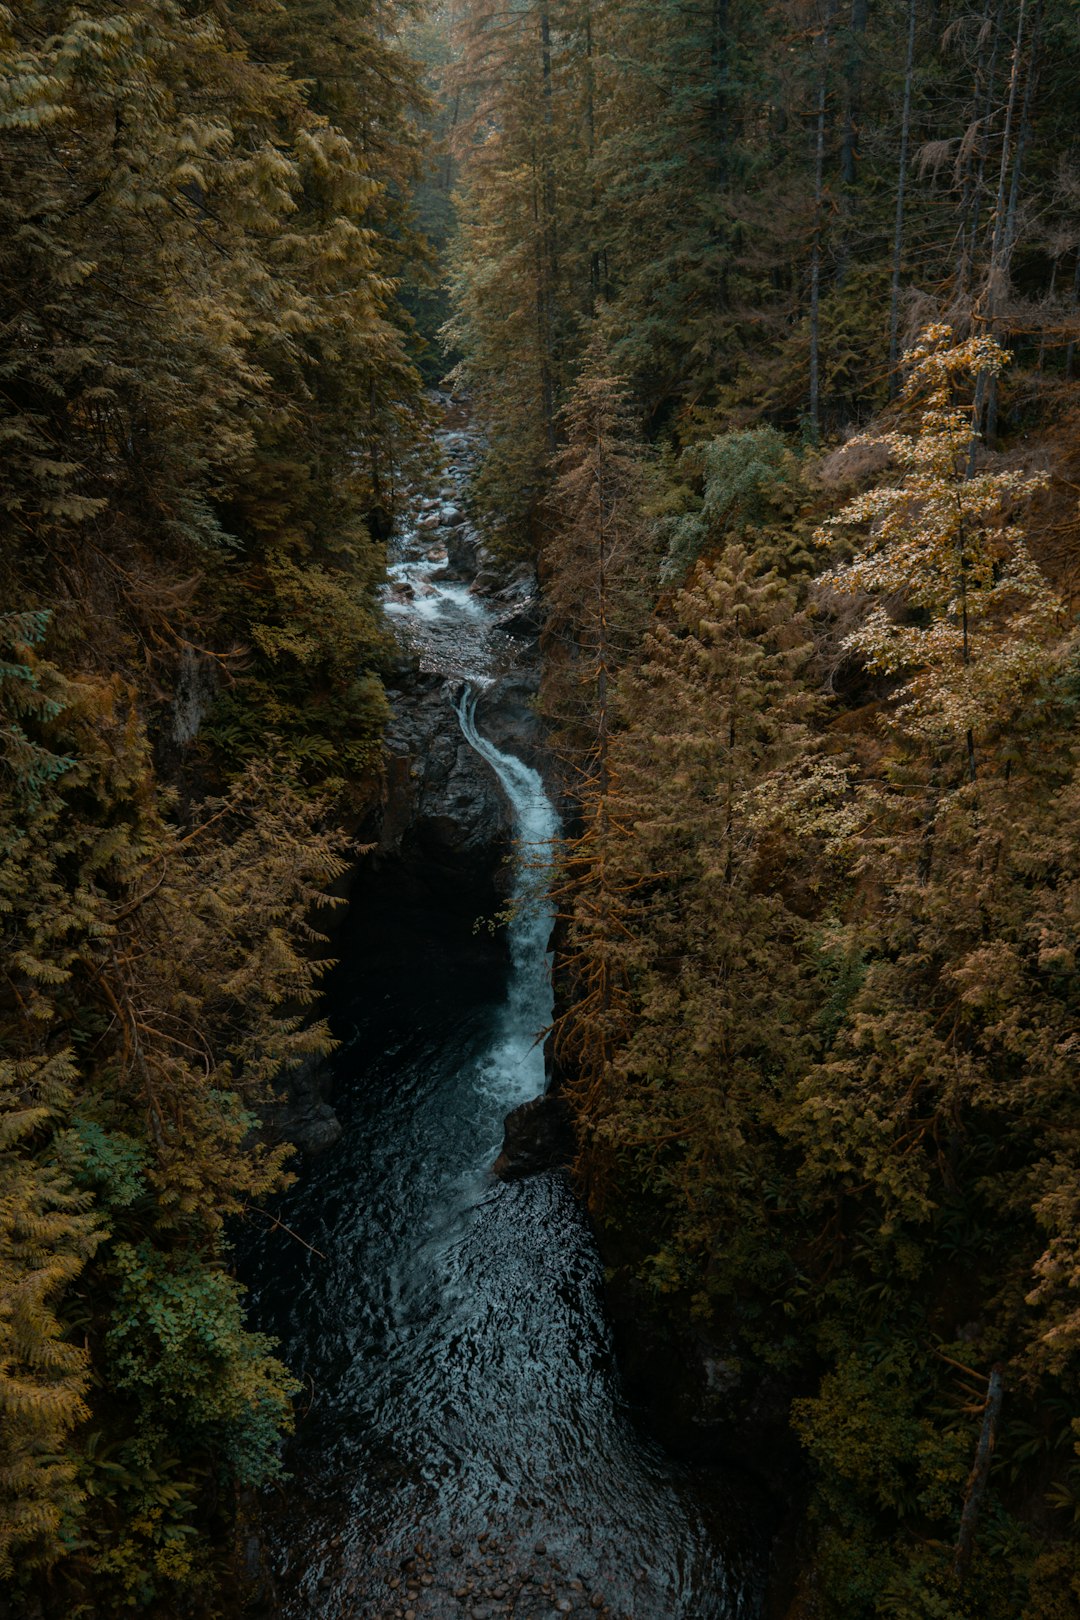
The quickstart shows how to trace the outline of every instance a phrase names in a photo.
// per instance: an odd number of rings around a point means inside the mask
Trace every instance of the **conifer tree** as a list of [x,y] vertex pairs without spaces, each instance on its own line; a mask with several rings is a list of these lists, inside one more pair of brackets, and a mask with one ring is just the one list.
[[476,491],[495,529],[509,545],[534,547],[546,468],[558,439],[557,414],[565,400],[577,320],[586,314],[591,296],[588,249],[579,229],[571,237],[566,221],[584,219],[585,179],[580,135],[586,62],[579,9],[569,0],[540,0],[507,9],[486,0],[468,0],[460,19],[461,55],[451,82],[470,110],[456,132],[461,171],[458,242],[453,264],[454,314],[448,332],[464,354],[458,373],[475,391],[481,419],[494,427]]
[[[783,903],[783,860],[755,813],[755,791],[804,752],[814,701],[801,679],[810,647],[795,613],[794,591],[736,543],[702,566],[648,635],[640,668],[624,678],[619,696],[623,725],[615,744],[621,838],[611,842],[612,882],[629,895],[622,921],[621,960],[634,1009],[615,1061],[619,1078],[599,1106],[584,1110],[585,1141],[626,1196],[630,1186],[656,1210],[663,1236],[647,1266],[661,1289],[700,1285],[706,1272],[718,1298],[742,1282],[745,1308],[774,1266],[783,1269],[779,1242],[767,1236],[773,1110],[802,1053],[798,923]],[[776,892],[763,892],[765,871]]]
[[608,1082],[613,1047],[622,1032],[627,1006],[622,965],[626,880],[613,877],[613,846],[622,836],[619,779],[613,760],[616,691],[621,669],[636,646],[647,605],[651,539],[643,511],[649,479],[624,382],[610,374],[602,325],[594,332],[584,369],[562,419],[567,443],[557,460],[558,476],[550,503],[552,531],[542,557],[546,586],[544,706],[558,728],[556,734],[582,831],[563,848],[564,877],[555,892],[569,920],[567,966],[575,987],[573,1010],[556,1030],[556,1052],[575,1075],[575,1085],[594,1095]]
[[[79,9],[34,0],[0,10],[0,761],[0,1422],[0,1562],[20,1604],[58,1614],[187,1611],[209,1596],[217,1548],[228,1538],[236,1487],[274,1477],[294,1385],[267,1342],[248,1328],[223,1228],[284,1184],[286,1154],[254,1129],[289,1068],[332,1045],[314,1007],[323,941],[314,918],[344,854],[318,781],[360,798],[374,794],[386,706],[378,676],[388,642],[375,610],[394,464],[417,431],[417,378],[394,294],[408,235],[404,194],[415,159],[416,72],[400,50],[397,4],[188,8],[157,0]],[[181,671],[207,676],[190,714],[176,699]]]
[[[192,1494],[206,1472],[219,1468],[252,1484],[274,1475],[293,1384],[264,1341],[243,1327],[238,1286],[225,1269],[224,1223],[282,1184],[285,1152],[252,1141],[255,1110],[271,1099],[281,1070],[329,1047],[326,1027],[297,1013],[312,1001],[320,969],[307,952],[319,939],[307,918],[341,870],[340,841],[318,826],[319,811],[265,770],[250,775],[187,832],[164,820],[132,690],[117,680],[70,679],[22,637],[46,632],[33,614],[7,621],[13,649],[0,672],[0,735],[21,734],[5,765],[9,791],[0,796],[0,1076],[3,1314],[0,1320],[0,1405],[4,1412],[0,1483],[0,1539],[24,1589],[40,1567],[95,1590],[102,1604],[142,1602],[198,1581],[203,1560],[191,1534]],[[89,1305],[77,1343],[69,1319],[75,1281]],[[214,1503],[206,1502],[202,1528],[213,1524]],[[124,1512],[113,1517],[121,1478]]]
[[1007,471],[967,473],[973,433],[971,407],[953,404],[954,389],[964,377],[999,374],[1008,358],[994,339],[977,337],[956,344],[948,326],[931,326],[904,359],[910,370],[904,398],[921,411],[918,431],[910,436],[896,431],[879,439],[906,474],[899,483],[883,485],[855,498],[825,524],[819,537],[828,544],[837,528],[870,525],[856,558],[829,571],[824,580],[836,590],[902,600],[925,617],[923,622],[898,622],[885,606],[875,606],[844,645],[864,657],[869,667],[889,674],[915,670],[902,689],[892,717],[907,733],[931,743],[964,738],[970,779],[976,775],[975,737],[1001,720],[1041,669],[1046,645],[1062,606],[1026,550],[1022,528],[1009,520],[1010,509],[1044,485],[1044,477]]

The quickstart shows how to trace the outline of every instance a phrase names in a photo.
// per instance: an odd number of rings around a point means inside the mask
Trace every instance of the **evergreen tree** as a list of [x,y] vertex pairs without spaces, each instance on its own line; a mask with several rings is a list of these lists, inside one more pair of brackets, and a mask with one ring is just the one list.
[[582,218],[584,180],[581,143],[583,45],[576,5],[542,0],[508,9],[482,0],[462,6],[460,60],[451,82],[470,110],[456,131],[462,169],[457,246],[452,267],[455,313],[448,330],[464,357],[456,373],[475,390],[481,423],[493,426],[476,494],[507,545],[534,545],[546,469],[557,442],[557,413],[565,399],[576,323],[586,312],[591,292],[586,243],[566,229],[568,218]]
[[637,880],[616,876],[613,847],[623,836],[619,775],[612,756],[619,673],[636,645],[647,603],[651,536],[642,511],[650,481],[623,382],[611,375],[602,327],[593,334],[586,365],[562,418],[567,442],[556,463],[558,474],[550,503],[552,531],[541,560],[547,581],[543,705],[554,723],[568,788],[582,829],[562,850],[563,874],[555,892],[568,923],[565,970],[573,985],[573,1007],[555,1031],[555,1053],[575,1073],[575,1084],[595,1097],[608,1083],[614,1045],[623,1033],[627,1009],[623,966],[625,897]]
[[871,525],[865,543],[856,558],[825,575],[825,583],[838,590],[903,601],[922,615],[922,622],[899,623],[884,606],[876,606],[843,645],[863,657],[871,669],[892,673],[915,669],[891,715],[911,734],[933,743],[964,736],[971,779],[976,777],[975,735],[998,721],[1042,669],[1047,644],[1062,606],[1026,550],[1022,528],[1008,521],[1008,509],[1043,486],[1046,479],[1005,471],[968,473],[973,456],[971,410],[952,403],[955,388],[964,375],[997,376],[1008,358],[993,338],[971,338],[957,345],[949,327],[932,326],[904,359],[910,370],[905,396],[922,412],[917,434],[893,433],[876,441],[907,474],[900,483],[878,486],[848,503],[820,532],[826,544],[835,530],[855,523]]
[[609,841],[610,884],[625,893],[619,958],[631,1008],[614,1065],[619,1081],[583,1111],[586,1165],[595,1154],[607,1184],[621,1185],[620,1213],[632,1195],[653,1207],[654,1248],[644,1268],[656,1287],[740,1296],[739,1310],[753,1312],[758,1289],[774,1287],[785,1266],[782,1237],[771,1232],[773,1113],[805,1048],[799,1026],[806,1009],[799,965],[800,922],[785,904],[782,846],[764,830],[754,791],[801,757],[814,704],[800,678],[810,647],[795,612],[794,591],[734,544],[696,574],[648,636],[641,668],[623,680],[619,701],[624,723],[614,745],[619,835]]
[[375,796],[386,706],[379,678],[390,643],[375,606],[396,467],[423,424],[408,327],[396,303],[396,281],[411,245],[406,192],[416,165],[417,74],[399,43],[406,8],[389,3],[187,7],[160,0],[76,9],[30,0],[0,9],[0,395],[0,1093],[0,1565],[21,1604],[57,1613],[186,1612],[208,1606],[236,1509],[236,1486],[274,1478],[295,1385],[264,1339],[247,1328],[223,1228],[284,1184],[286,1151],[262,1143],[255,1126],[289,1068],[331,1046],[315,1007],[323,941],[314,919],[346,847],[319,784],[358,803]]

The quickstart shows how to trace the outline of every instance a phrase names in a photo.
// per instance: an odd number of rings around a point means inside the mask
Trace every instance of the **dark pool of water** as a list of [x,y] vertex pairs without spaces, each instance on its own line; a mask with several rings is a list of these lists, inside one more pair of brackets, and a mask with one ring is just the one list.
[[[524,1566],[538,1542],[590,1591],[603,1592],[611,1612],[646,1620],[748,1620],[759,1611],[759,1554],[737,1484],[691,1479],[641,1435],[623,1399],[603,1308],[601,1268],[590,1227],[561,1172],[503,1186],[490,1175],[508,1109],[543,1088],[542,1059],[532,1040],[549,1003],[543,914],[519,925],[512,951],[473,933],[470,920],[427,908],[415,889],[396,891],[392,872],[367,885],[353,906],[332,988],[333,1021],[344,1046],[336,1058],[343,1137],[275,1206],[280,1218],[324,1258],[275,1229],[254,1237],[243,1258],[257,1325],[280,1338],[282,1357],[308,1386],[287,1460],[293,1482],[268,1503],[283,1615],[310,1618],[391,1614],[373,1594],[418,1544],[437,1578],[421,1597],[418,1614],[469,1613],[451,1596],[462,1549],[489,1532]],[[519,828],[542,837],[543,806],[519,804]]]

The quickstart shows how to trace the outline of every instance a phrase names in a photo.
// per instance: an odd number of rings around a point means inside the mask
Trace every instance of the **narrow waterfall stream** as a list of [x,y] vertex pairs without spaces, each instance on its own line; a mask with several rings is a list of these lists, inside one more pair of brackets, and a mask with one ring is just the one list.
[[[603,1308],[601,1265],[587,1220],[561,1171],[502,1185],[490,1175],[507,1111],[545,1089],[541,1032],[552,1016],[548,947],[552,919],[541,870],[558,823],[539,774],[480,734],[472,689],[451,684],[446,716],[495,773],[512,808],[516,841],[507,969],[494,950],[485,957],[436,915],[400,914],[391,892],[354,911],[335,978],[334,1015],[339,1036],[337,1107],[345,1135],[275,1207],[297,1242],[275,1229],[256,1240],[246,1264],[258,1324],[281,1339],[283,1357],[307,1385],[298,1432],[285,1460],[293,1477],[267,1516],[276,1556],[280,1614],[301,1620],[406,1616],[536,1617],[585,1612],[643,1620],[747,1620],[758,1612],[758,1560],[735,1491],[715,1483],[704,1491],[639,1434],[623,1401]],[[432,579],[430,545],[414,532],[406,537],[396,576],[420,594],[421,610],[401,613],[430,654],[483,682],[493,616],[486,603]]]

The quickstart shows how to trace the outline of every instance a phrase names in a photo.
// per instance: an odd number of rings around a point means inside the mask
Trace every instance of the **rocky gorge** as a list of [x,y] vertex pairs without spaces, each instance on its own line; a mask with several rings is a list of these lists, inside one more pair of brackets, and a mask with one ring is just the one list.
[[277,1212],[291,1239],[267,1231],[250,1247],[246,1267],[258,1324],[275,1335],[309,1390],[287,1461],[294,1482],[268,1513],[268,1541],[276,1544],[269,1610],[292,1620],[361,1620],[597,1614],[636,1620],[747,1620],[760,1606],[760,1542],[731,1479],[673,1462],[638,1430],[613,1354],[602,1265],[589,1224],[563,1168],[574,1148],[567,1110],[547,1089],[543,1034],[553,1014],[546,868],[559,825],[542,777],[543,739],[531,701],[537,685],[538,600],[532,577],[501,577],[463,514],[474,449],[468,431],[451,422],[441,437],[447,460],[439,487],[418,500],[389,570],[385,608],[403,643],[393,691],[386,790],[342,929],[328,998],[341,1048],[331,1067],[338,1132]]

